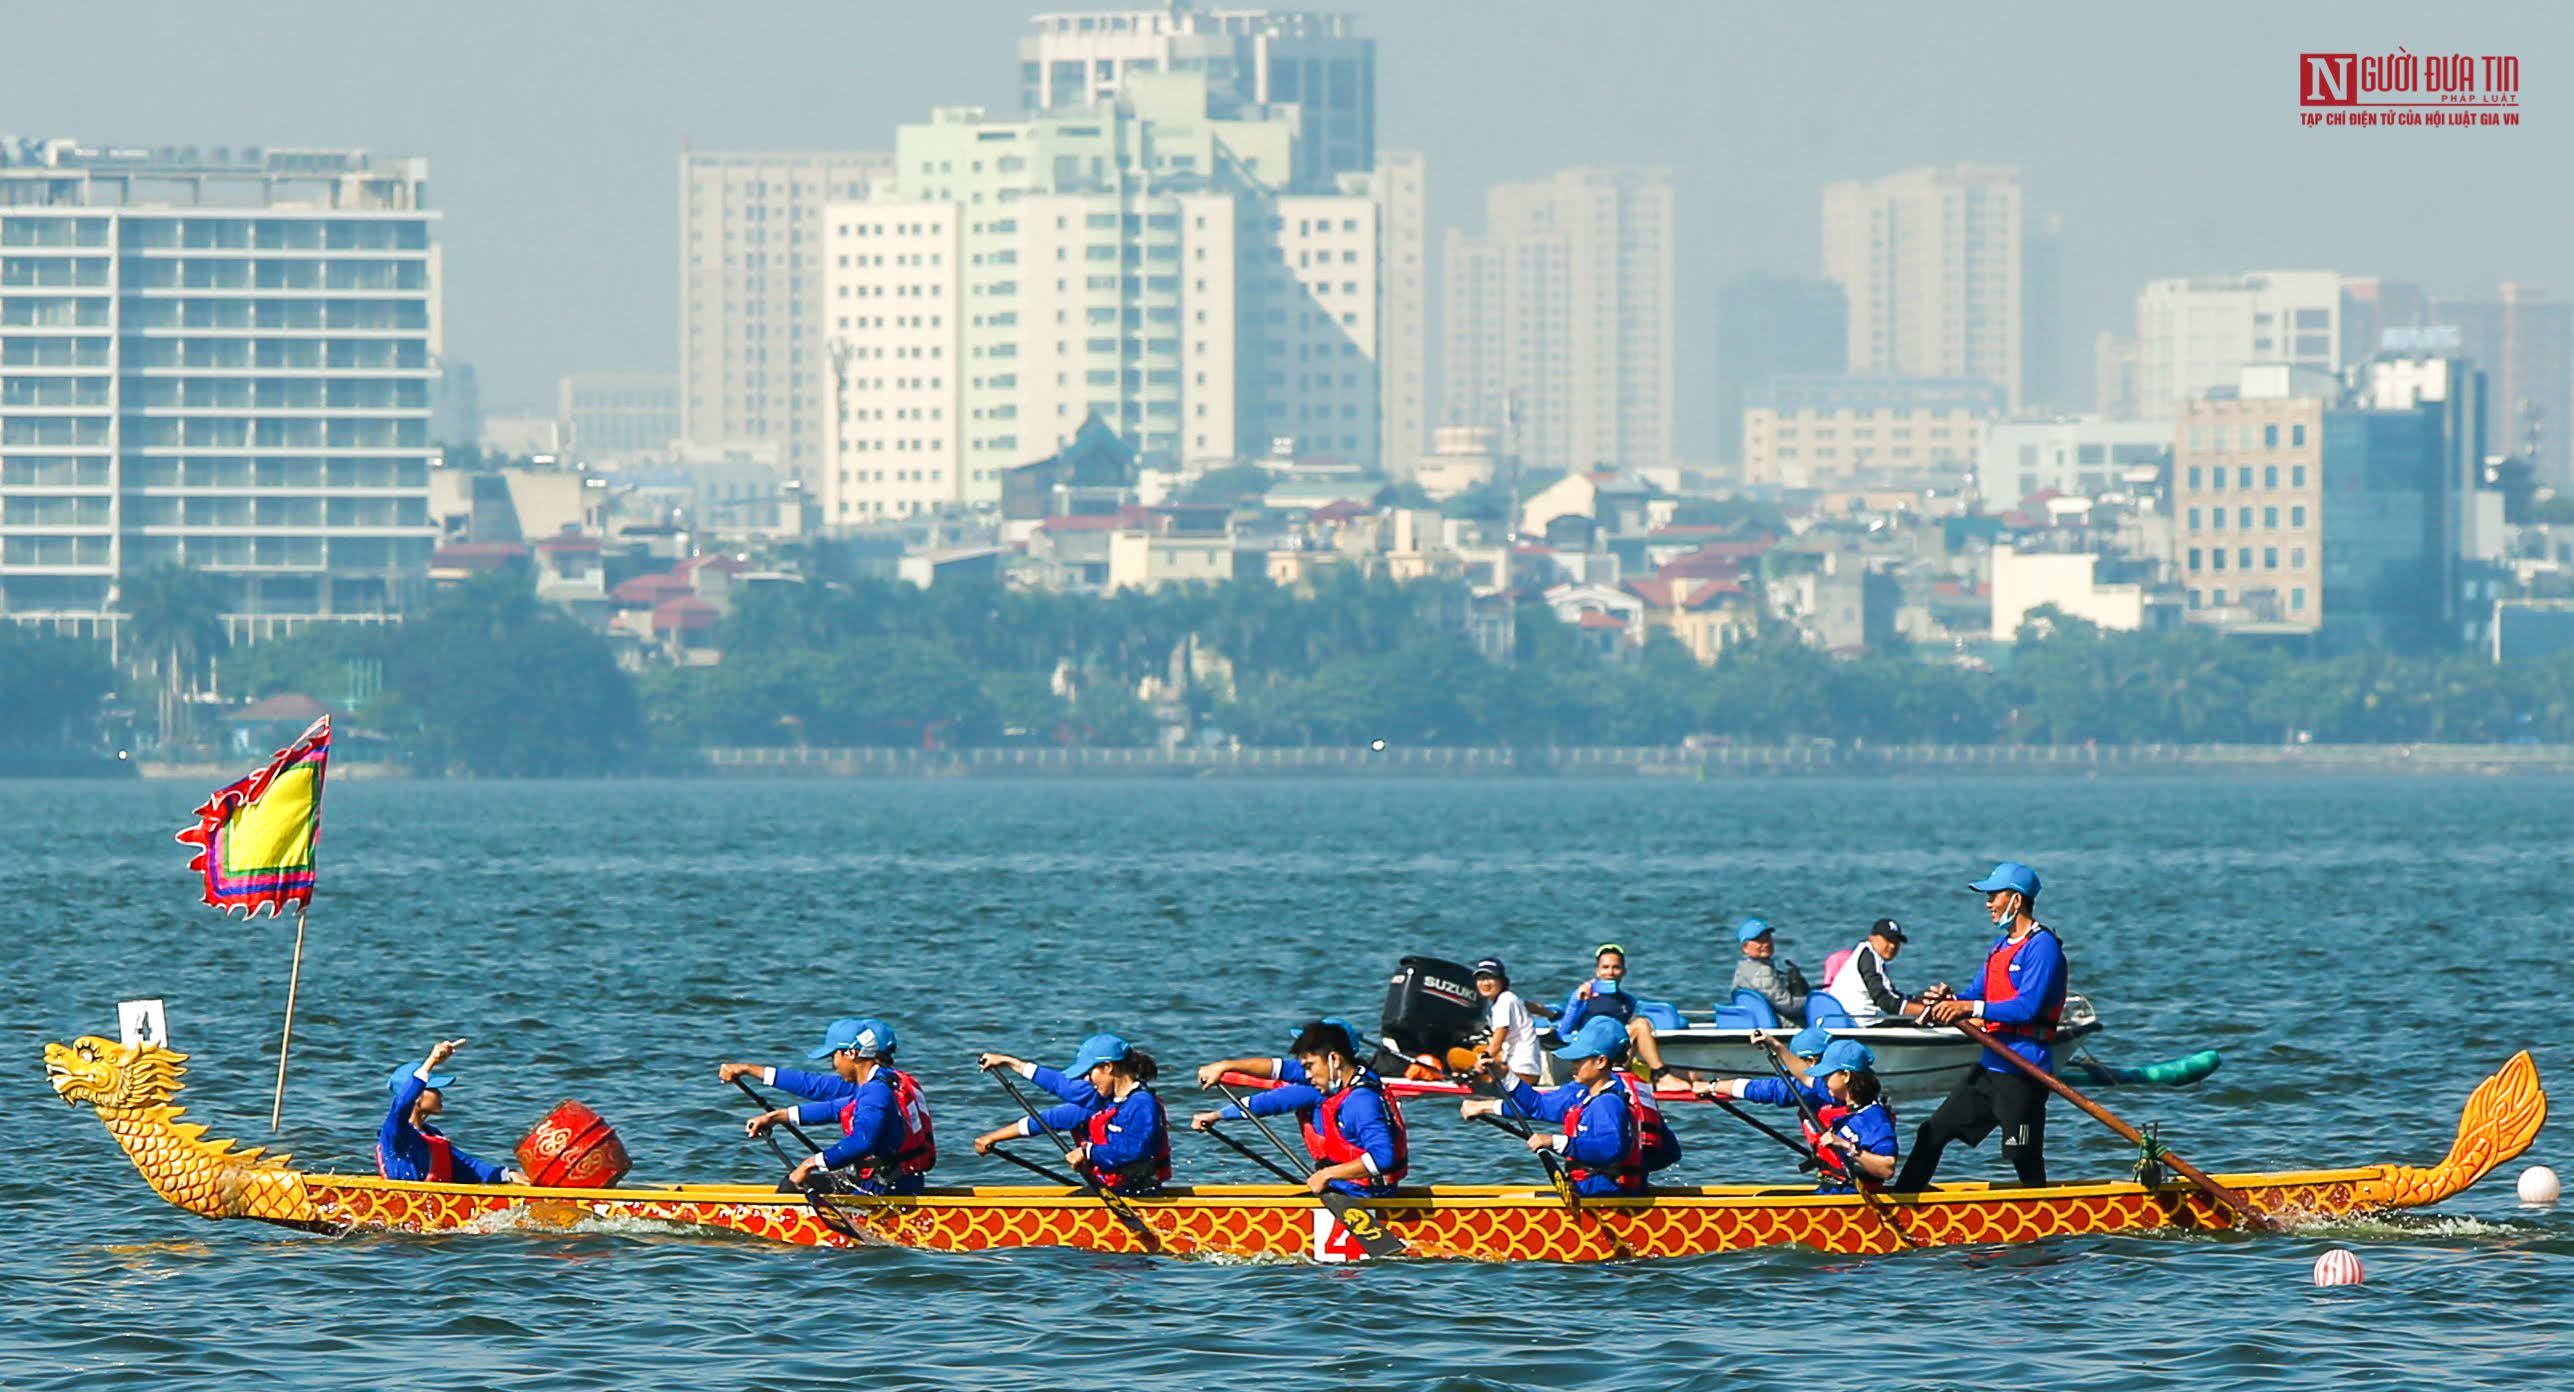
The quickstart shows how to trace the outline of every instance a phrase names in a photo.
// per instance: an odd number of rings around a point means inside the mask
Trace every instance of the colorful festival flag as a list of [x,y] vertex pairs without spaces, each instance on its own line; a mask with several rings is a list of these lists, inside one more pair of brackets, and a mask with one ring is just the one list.
[[286,906],[307,907],[313,894],[322,792],[329,754],[330,716],[323,715],[264,768],[214,793],[196,812],[197,824],[178,833],[176,840],[201,848],[189,867],[203,872],[203,902],[228,912],[243,909],[249,917],[280,914]]

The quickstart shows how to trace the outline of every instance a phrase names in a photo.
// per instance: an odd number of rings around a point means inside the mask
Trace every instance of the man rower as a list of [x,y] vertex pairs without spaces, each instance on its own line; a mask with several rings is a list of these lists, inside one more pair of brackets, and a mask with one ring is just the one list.
[[1588,1021],[1555,1054],[1573,1066],[1573,1081],[1542,1092],[1516,1077],[1506,1083],[1506,1098],[1469,1099],[1460,1105],[1463,1118],[1497,1114],[1562,1124],[1560,1130],[1532,1132],[1526,1143],[1531,1151],[1549,1151],[1562,1157],[1575,1193],[1586,1197],[1644,1193],[1649,1173],[1679,1159],[1679,1147],[1642,1079],[1617,1067],[1630,1048],[1630,1040],[1613,1020],[1603,1017]]
[[483,1184],[528,1184],[528,1177],[516,1169],[484,1161],[454,1146],[430,1120],[442,1112],[444,1092],[455,1083],[454,1076],[437,1071],[468,1041],[462,1038],[435,1042],[422,1063],[397,1067],[388,1082],[392,1103],[380,1128],[376,1152],[379,1174],[386,1179],[443,1182],[462,1180]]
[[1797,1082],[1784,1083],[1778,1078],[1722,1079],[1695,1086],[1698,1094],[1799,1109],[1801,1130],[1819,1165],[1820,1193],[1850,1193],[1854,1182],[1881,1185],[1895,1174],[1899,1150],[1893,1117],[1881,1101],[1882,1085],[1874,1071],[1874,1052],[1856,1040],[1833,1040]]
[[1749,917],[1738,926],[1737,938],[1740,955],[1735,964],[1731,984],[1732,990],[1753,992],[1766,998],[1784,1024],[1802,1020],[1805,1000],[1813,991],[1799,968],[1790,961],[1776,957],[1774,930],[1762,919]]
[[[799,1163],[786,1178],[788,1187],[803,1188],[817,1169],[848,1171],[842,1187],[858,1194],[919,1194],[937,1160],[934,1133],[921,1087],[910,1075],[891,1066],[899,1044],[893,1026],[878,1018],[845,1018],[832,1023],[808,1060],[831,1060],[835,1083],[845,1086],[838,1097],[825,1096],[798,1106],[761,1113],[746,1120],[745,1133],[757,1137],[784,1120],[814,1125],[837,1119],[843,1138]],[[763,1072],[771,1083],[785,1090],[825,1087],[814,1074],[774,1069]]]
[[1948,997],[1950,993],[1944,983],[1935,983],[1919,995],[1908,996],[1894,988],[1888,966],[1908,942],[1908,936],[1894,918],[1880,918],[1872,924],[1865,939],[1843,959],[1838,969],[1831,974],[1825,988],[1858,1028],[1874,1027],[1890,1016],[1917,1017],[1931,1004]]
[[1646,1079],[1659,1081],[1669,1072],[1661,1057],[1652,1022],[1644,1016],[1640,1001],[1622,985],[1627,972],[1627,958],[1621,944],[1604,942],[1595,949],[1594,978],[1575,987],[1556,1016],[1556,1028],[1561,1039],[1572,1040],[1591,1019],[1606,1018],[1616,1022],[1627,1036],[1634,1056],[1643,1063]]
[[[1988,916],[2002,932],[1989,951],[1982,973],[1954,998],[1929,1005],[1925,1018],[1940,1026],[1973,1017],[2006,1049],[2042,1070],[2053,1072],[2052,1043],[2067,991],[2068,966],[2059,937],[2033,917],[2041,880],[2029,865],[2005,861],[1970,887],[1986,895]],[[1949,1141],[1962,1139],[1972,1147],[1999,1126],[2003,1134],[2001,1147],[2023,1185],[2045,1184],[2044,1138],[2048,1090],[1988,1048],[1922,1127],[1894,1188],[1915,1191],[1927,1186]]]
[[1318,1194],[1327,1188],[1362,1198],[1391,1193],[1408,1169],[1408,1140],[1400,1110],[1375,1073],[1362,1066],[1360,1034],[1344,1021],[1327,1017],[1304,1026],[1295,1036],[1285,1058],[1232,1058],[1203,1066],[1197,1075],[1202,1086],[1211,1086],[1226,1072],[1276,1079],[1280,1086],[1249,1096],[1246,1106],[1229,1105],[1194,1115],[1192,1127],[1203,1132],[1223,1120],[1296,1114],[1308,1152],[1317,1164],[1306,1186]]
[[1003,1141],[1040,1134],[1043,1127],[1074,1138],[1064,1163],[1118,1194],[1132,1196],[1158,1194],[1172,1175],[1166,1113],[1151,1085],[1158,1071],[1154,1058],[1115,1035],[1103,1033],[1084,1038],[1070,1064],[1061,1071],[1004,1054],[987,1052],[978,1056],[978,1066],[986,1071],[1007,1067],[1063,1101],[1038,1113],[1038,1121],[1024,1116],[974,1139],[974,1150],[983,1155]]

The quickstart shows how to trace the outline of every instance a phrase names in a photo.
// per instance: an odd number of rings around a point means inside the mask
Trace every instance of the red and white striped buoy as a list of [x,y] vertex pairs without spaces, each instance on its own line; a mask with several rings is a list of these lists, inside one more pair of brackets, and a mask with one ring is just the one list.
[[2361,1260],[2350,1249],[2334,1248],[2326,1251],[2317,1258],[2313,1270],[2313,1283],[2318,1286],[2358,1285],[2364,1282]]

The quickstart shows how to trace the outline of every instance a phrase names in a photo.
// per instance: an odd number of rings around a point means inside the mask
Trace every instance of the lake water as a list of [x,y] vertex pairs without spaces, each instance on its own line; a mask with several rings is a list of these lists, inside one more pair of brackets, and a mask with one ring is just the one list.
[[[774,1160],[739,1134],[740,1097],[713,1078],[719,1060],[794,1058],[836,1014],[891,1018],[940,1115],[949,1180],[1013,1180],[962,1143],[1012,1110],[969,1063],[977,1047],[1061,1059],[1085,1032],[1118,1029],[1179,1071],[1208,1057],[1273,1049],[1294,1022],[1328,1010],[1372,1021],[1386,968],[1404,952],[1505,956],[1528,994],[1559,999],[1602,938],[1629,946],[1635,989],[1703,1011],[1730,975],[1732,921],[1761,914],[1809,971],[1883,913],[1913,930],[1898,980],[1964,979],[1990,936],[1967,881],[2000,856],[2027,860],[2109,1031],[2096,1053],[2136,1063],[2219,1046],[2224,1068],[2193,1090],[2121,1090],[2107,1099],[2210,1170],[2437,1159],[2471,1084],[2522,1046],[2561,1087],[2574,1073],[2567,838],[2574,781],[2406,779],[1872,780],[334,784],[282,1138],[305,1165],[366,1170],[389,1071],[441,1035],[469,1035],[447,1121],[463,1146],[499,1157],[560,1097],[580,1097],[617,1122],[643,1179],[765,1180]],[[749,1240],[618,1231],[333,1240],[186,1216],[152,1196],[88,1113],[56,1105],[40,1073],[40,1042],[114,1030],[118,998],[161,995],[192,1069],[184,1101],[215,1133],[263,1143],[292,922],[240,925],[197,905],[173,832],[206,790],[190,784],[0,784],[0,887],[20,927],[0,979],[0,1190],[11,1224],[0,1258],[0,1387],[134,1387],[194,1373],[284,1388],[935,1387],[1805,1388],[2506,1386],[2574,1374],[2574,1209],[2521,1211],[2510,1180],[2533,1160],[2574,1171],[2563,1112],[2528,1156],[2430,1214],[2279,1238],[2117,1238],[1857,1259],[1783,1250],[1615,1268],[1193,1264],[1056,1252],[961,1255],[772,1248]],[[1530,1179],[1508,1142],[1427,1106],[1414,1112],[1417,1180]],[[1719,1113],[1682,1117],[1688,1178],[1781,1180],[1774,1150]],[[2060,1178],[2123,1172],[2124,1145],[2061,1104],[2051,1112],[2051,1165]],[[2307,1270],[2335,1243],[2363,1256],[2365,1287],[2315,1290]],[[1182,1139],[1182,1177],[1253,1179],[1238,1157]],[[2006,1174],[1991,1147],[1950,1152],[1949,1176]]]

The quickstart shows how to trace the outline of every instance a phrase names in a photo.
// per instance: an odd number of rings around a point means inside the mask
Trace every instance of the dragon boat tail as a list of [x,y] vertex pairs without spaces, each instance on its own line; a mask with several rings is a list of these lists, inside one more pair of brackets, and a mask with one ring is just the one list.
[[[1080,1189],[960,1186],[911,1197],[806,1197],[745,1184],[563,1189],[399,1181],[297,1169],[288,1156],[206,1139],[202,1125],[180,1121],[185,1055],[159,1045],[85,1037],[44,1049],[48,1080],[67,1102],[91,1107],[155,1192],[174,1205],[207,1218],[250,1218],[310,1231],[386,1230],[424,1233],[621,1219],[733,1231],[772,1241],[815,1246],[887,1246],[949,1251],[1048,1246],[1163,1255],[1355,1259],[1359,1250],[1307,1193],[1284,1185],[1199,1185],[1129,1202],[1140,1233]],[[1826,1195],[1751,1184],[1662,1189],[1645,1196],[1565,1203],[1549,1188],[1441,1185],[1402,1191],[1370,1206],[1413,1256],[1477,1261],[1661,1259],[1788,1243],[1853,1255],[1941,1245],[2017,1243],[2067,1235],[2226,1228],[2228,1216],[2186,1184],[2099,1182],[2020,1188],[1950,1183],[1919,1194]],[[2532,1056],[2522,1051],[2471,1093],[2447,1157],[2428,1167],[2388,1164],[2333,1170],[2219,1175],[2263,1214],[2292,1224],[2429,1205],[2461,1192],[2528,1147],[2545,1119],[2546,1100]]]

